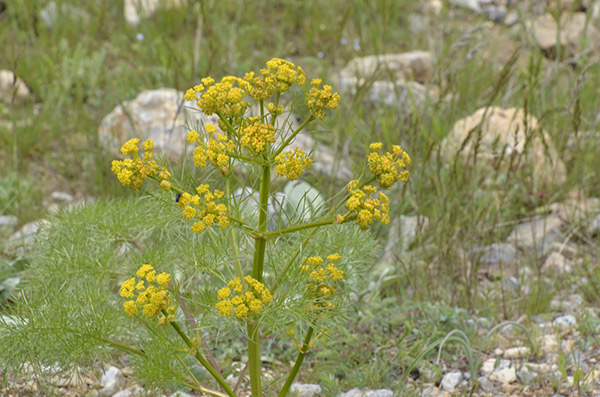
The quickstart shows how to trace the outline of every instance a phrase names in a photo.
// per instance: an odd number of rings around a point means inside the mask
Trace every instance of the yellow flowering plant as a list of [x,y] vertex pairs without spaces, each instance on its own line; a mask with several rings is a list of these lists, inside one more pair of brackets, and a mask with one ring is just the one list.
[[[233,262],[214,266],[212,270],[219,280],[206,304],[207,309],[242,332],[247,340],[248,368],[252,396],[263,396],[264,390],[261,381],[261,342],[269,332],[262,324],[292,306],[306,322],[304,338],[297,342],[298,351],[295,363],[279,392],[280,397],[287,394],[307,353],[320,334],[319,328],[335,317],[341,304],[349,273],[348,258],[335,251],[315,253],[319,245],[309,243],[318,230],[325,227],[340,228],[344,225],[358,225],[354,229],[368,230],[374,221],[389,224],[390,200],[382,190],[409,179],[410,156],[395,144],[388,153],[380,142],[371,144],[364,174],[349,182],[341,199],[315,219],[304,219],[298,224],[278,224],[269,228],[269,201],[278,177],[293,181],[299,179],[311,166],[310,154],[294,146],[294,140],[312,121],[324,119],[329,111],[337,108],[341,97],[319,79],[312,80],[308,87],[304,69],[284,59],[271,59],[259,73],[251,72],[242,77],[227,76],[218,81],[207,77],[186,92],[185,99],[209,116],[216,115],[219,122],[201,126],[188,132],[187,141],[192,147],[193,164],[200,169],[212,168],[218,172],[214,180],[203,180],[191,189],[176,185],[171,174],[154,159],[152,141],[143,142],[143,155],[138,155],[140,140],[135,138],[125,143],[121,150],[125,159],[112,161],[112,170],[122,185],[139,190],[149,182],[156,182],[167,195],[172,194],[181,214],[181,221],[188,224],[191,238],[212,238],[219,233],[228,238],[228,244],[221,249],[232,252]],[[215,379],[222,391],[211,390],[192,379],[188,386],[212,395],[235,395],[234,388],[226,382],[206,346],[198,344],[177,316],[180,283],[163,269],[168,263],[143,264],[134,275],[123,281],[120,288],[124,311],[129,316],[150,319],[158,326],[171,326],[189,348],[189,352]],[[256,171],[247,175],[258,188],[257,214],[251,220],[236,208],[234,170],[241,164]],[[293,101],[283,102],[284,94],[303,90],[308,117],[297,127],[276,127],[277,116],[289,111]],[[272,264],[275,251],[289,249],[285,242],[298,235],[300,240],[285,254],[283,263]],[[252,255],[246,261],[239,248],[250,241]]]

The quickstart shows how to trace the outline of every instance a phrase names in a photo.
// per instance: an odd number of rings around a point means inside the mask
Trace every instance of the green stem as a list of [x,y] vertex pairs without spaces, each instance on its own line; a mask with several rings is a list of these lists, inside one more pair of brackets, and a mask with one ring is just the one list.
[[188,373],[196,385],[185,382],[180,382],[184,385],[188,387],[201,392],[207,394],[218,397],[226,397],[227,395],[207,388],[200,384],[200,383],[196,377],[190,369],[181,358],[177,354],[176,358]]
[[[254,236],[255,240],[255,246],[252,271],[252,277],[261,282],[263,281],[263,272],[265,255],[266,241],[262,235],[267,231],[268,203],[270,184],[270,165],[264,165],[263,169],[259,195],[259,204],[258,231],[259,235]],[[255,323],[249,321],[247,325],[248,339],[248,354],[249,360],[248,364],[250,373],[252,397],[262,397],[261,376],[260,344],[258,336],[258,328]]]
[[272,157],[273,159],[285,149],[296,136],[296,135],[304,129],[309,123],[315,119],[314,116],[311,115],[289,136],[273,154]]
[[312,325],[308,330],[301,349],[298,354],[296,361],[285,383],[278,396],[283,397],[287,394],[292,384],[298,373],[304,359],[309,350],[310,344],[311,339],[314,331]]
[[258,328],[255,322],[248,321],[247,325],[248,341],[248,364],[251,386],[252,397],[262,397],[261,374],[260,344],[258,337]]
[[180,336],[189,348],[197,351],[194,356],[208,371],[219,384],[226,392],[230,397],[235,397],[235,395],[229,386],[223,378],[210,364],[207,360],[201,353],[195,345],[183,331],[177,322],[171,320],[170,324]]
[[[336,218],[330,218],[323,220],[319,221],[290,227],[271,232],[267,232],[262,235],[265,240],[284,235],[290,233],[303,230],[322,226],[336,223]],[[344,217],[344,223],[352,220],[356,219],[356,215],[352,215],[350,216]]]
[[264,166],[260,188],[259,197],[258,235],[255,236],[255,248],[253,262],[252,277],[261,282],[263,281],[263,271],[265,254],[266,242],[265,236],[267,229],[268,205],[270,182],[270,166]]

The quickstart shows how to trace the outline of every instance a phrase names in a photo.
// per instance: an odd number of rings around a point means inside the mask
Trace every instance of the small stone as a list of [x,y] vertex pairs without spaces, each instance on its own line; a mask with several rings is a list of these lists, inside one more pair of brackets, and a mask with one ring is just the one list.
[[518,13],[514,11],[511,11],[510,13],[509,11],[504,19],[504,24],[509,27],[513,26],[514,25],[518,22],[519,16],[518,18]]
[[516,250],[514,244],[500,243],[494,243],[486,247],[475,248],[470,251],[469,258],[472,262],[477,262],[484,265],[506,264],[512,262],[516,259]]
[[73,202],[74,198],[71,194],[64,192],[59,191],[55,191],[50,194],[50,198],[55,201],[67,203]]
[[509,359],[514,359],[523,358],[530,355],[532,350],[528,347],[524,346],[521,347],[514,347],[506,349],[504,353],[504,358]]
[[182,391],[177,391],[170,395],[170,397],[193,397],[193,396],[189,394]]
[[489,376],[490,381],[498,382],[502,384],[505,384],[513,382],[517,380],[515,367],[509,360],[505,360],[487,359],[483,364],[481,370],[482,376]]
[[13,102],[22,102],[26,100],[30,97],[30,92],[24,82],[11,71],[7,70],[0,70],[0,97],[4,103],[9,104]]
[[499,23],[503,21],[507,14],[507,10],[505,6],[495,6],[491,5],[493,6],[487,6],[483,8],[483,12],[488,20]]
[[9,229],[17,225],[18,221],[17,217],[12,215],[0,215],[0,230],[5,228]]
[[557,327],[559,330],[563,331],[571,329],[577,325],[577,321],[575,317],[575,316],[568,314],[569,315],[564,315],[557,318],[553,321],[553,326]]
[[555,18],[549,14],[541,15],[534,20],[527,23],[527,27],[531,30],[539,46],[549,58],[556,58],[557,54],[556,51],[558,42],[562,51],[562,56],[568,56],[576,54],[583,50],[581,42],[587,42],[587,48],[599,50],[600,42],[600,31],[592,24],[586,23],[587,17],[585,13],[581,12],[563,13],[558,24]]
[[124,0],[124,13],[125,19],[129,25],[136,26],[140,23],[141,19],[149,17],[162,7],[169,8],[178,6],[181,4],[181,0]]
[[560,347],[558,338],[554,335],[544,335],[542,341],[542,349],[545,355],[546,354],[558,354],[560,351]]
[[550,303],[550,309],[554,311],[569,312],[575,312],[576,308],[574,304],[570,301],[552,300]]
[[309,384],[293,383],[290,388],[291,392],[298,397],[311,397],[316,395],[322,392],[322,387],[317,384]]
[[386,389],[371,390],[367,389],[354,388],[349,391],[345,393],[341,393],[338,397],[394,397],[393,391]]
[[494,351],[494,355],[499,356],[503,356],[504,352],[504,350],[500,348],[495,348]]
[[474,12],[479,13],[481,12],[480,3],[478,0],[450,0],[450,4],[460,7],[469,9]]
[[566,258],[561,254],[557,252],[551,252],[548,256],[544,262],[541,269],[542,273],[546,274],[550,276],[558,276],[570,273],[573,271],[573,262]]
[[590,224],[589,229],[590,234],[594,235],[594,236],[600,233],[600,215],[599,215],[595,217]]
[[479,387],[483,392],[488,393],[492,393],[494,390],[494,386],[492,382],[487,378],[482,376],[478,378],[478,381]]
[[87,12],[75,6],[63,3],[59,7],[54,1],[50,1],[39,13],[41,20],[45,23],[48,28],[52,28],[60,18],[67,19],[69,23],[77,23],[84,24],[89,22],[90,16]]
[[104,373],[101,380],[102,389],[99,391],[100,395],[105,396],[111,396],[121,389],[125,384],[125,379],[123,375],[119,369],[111,365]]
[[423,391],[421,395],[421,397],[442,397],[445,395],[444,394],[441,390],[434,386],[427,386]]
[[554,242],[563,241],[565,238],[561,231],[562,221],[557,215],[551,215],[546,217],[539,217],[525,223],[518,225],[510,234],[507,239],[507,242],[516,244],[521,248],[531,250],[535,250],[542,256],[548,253]]
[[440,384],[443,390],[450,392],[454,391],[457,385],[463,380],[463,376],[462,372],[458,371],[454,371],[445,374],[442,379],[441,384]]
[[539,376],[538,375],[538,374],[525,368],[523,368],[517,371],[517,377],[518,379],[521,383],[526,385],[530,383]]

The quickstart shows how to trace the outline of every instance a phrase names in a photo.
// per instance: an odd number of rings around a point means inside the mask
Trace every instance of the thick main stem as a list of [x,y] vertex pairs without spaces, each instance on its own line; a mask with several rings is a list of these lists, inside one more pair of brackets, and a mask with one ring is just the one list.
[[[263,169],[260,187],[259,204],[258,231],[260,235],[255,238],[255,247],[252,272],[252,277],[261,282],[263,281],[263,272],[265,256],[266,240],[262,235],[267,232],[268,210],[268,203],[270,184],[270,165],[265,165]],[[248,366],[250,374],[252,397],[262,397],[261,376],[260,344],[258,327],[256,323],[249,321],[247,325],[248,341]]]
[[284,385],[279,394],[279,397],[284,397],[288,392],[293,382],[297,375],[305,357],[310,347],[310,343],[314,330],[312,326],[309,328],[300,351],[299,352],[295,363]]

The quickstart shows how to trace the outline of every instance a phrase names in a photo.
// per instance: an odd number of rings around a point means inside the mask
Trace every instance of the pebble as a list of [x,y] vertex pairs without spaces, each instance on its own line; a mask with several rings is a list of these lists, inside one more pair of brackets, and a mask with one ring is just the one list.
[[481,370],[482,375],[488,376],[491,381],[498,382],[504,384],[511,383],[517,380],[515,368],[511,361],[507,360],[498,360],[498,365],[496,365],[497,361],[496,359],[487,359],[483,364]]
[[482,376],[478,378],[478,380],[479,388],[484,392],[488,393],[492,393],[494,389],[494,386],[492,382],[487,378]]
[[576,317],[570,314],[568,314],[559,317],[554,320],[552,324],[560,330],[562,331],[569,330],[576,326],[577,322]]
[[514,244],[502,243],[494,243],[485,247],[476,247],[469,252],[469,259],[473,262],[477,262],[484,265],[506,264],[516,260],[516,250]]
[[528,347],[524,346],[521,347],[514,347],[506,349],[504,353],[504,358],[507,359],[516,359],[525,357],[530,355],[532,350]]
[[299,397],[311,397],[316,395],[322,392],[322,387],[317,384],[309,384],[293,383],[291,386],[290,391]]
[[545,355],[546,354],[557,354],[560,352],[560,348],[559,341],[556,335],[544,335],[542,341],[542,349]]
[[101,380],[102,389],[99,390],[100,395],[105,396],[112,396],[123,387],[125,383],[125,379],[122,373],[117,367],[111,366],[104,373]]
[[463,376],[462,372],[458,371],[454,371],[446,374],[443,377],[440,384],[443,390],[450,392],[454,391],[457,385],[463,380]]
[[371,390],[367,389],[354,388],[345,393],[341,393],[338,397],[394,397],[393,391],[386,389]]

